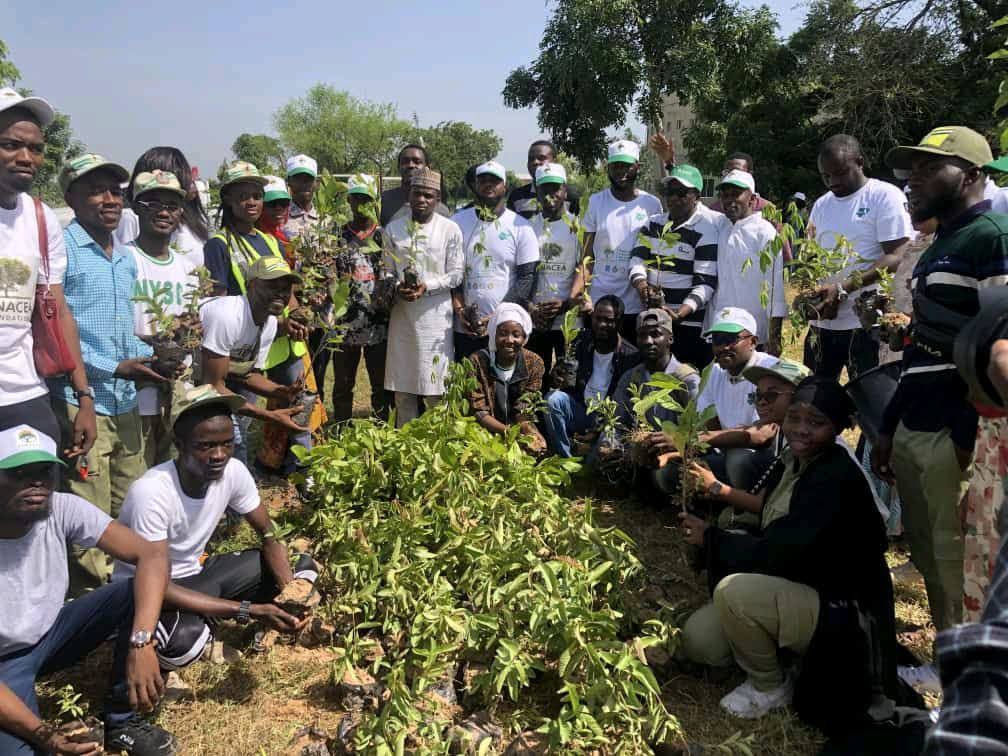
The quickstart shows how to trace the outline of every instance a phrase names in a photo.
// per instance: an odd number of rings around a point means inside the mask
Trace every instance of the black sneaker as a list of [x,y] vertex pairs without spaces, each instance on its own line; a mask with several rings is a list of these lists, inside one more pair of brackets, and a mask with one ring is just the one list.
[[175,756],[177,749],[177,742],[173,735],[143,719],[139,714],[134,713],[126,720],[117,724],[106,723],[105,751],[110,754],[126,754],[130,756]]

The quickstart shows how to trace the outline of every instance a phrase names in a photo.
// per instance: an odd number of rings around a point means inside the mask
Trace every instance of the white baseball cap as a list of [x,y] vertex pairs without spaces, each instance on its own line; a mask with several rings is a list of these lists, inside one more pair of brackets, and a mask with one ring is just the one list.
[[633,141],[629,140],[618,140],[608,145],[608,155],[607,162],[612,163],[614,162],[635,163],[639,162],[640,154],[640,145]]
[[504,181],[506,181],[506,170],[503,165],[495,161],[488,161],[478,166],[476,170],[476,175],[477,177],[484,174],[490,174],[495,176]]
[[726,307],[718,311],[713,325],[705,332],[705,336],[715,333],[722,333],[737,334],[744,330],[758,337],[756,320],[753,315],[743,308],[733,307]]
[[367,174],[354,174],[347,179],[348,190],[348,194],[358,194],[367,196],[373,199],[377,199],[378,194],[377,189],[377,182],[374,176]]
[[289,200],[291,199],[286,182],[278,176],[266,176],[268,182],[264,188],[264,201],[267,202],[284,199]]
[[800,192],[795,192],[791,197],[798,200],[807,201],[806,193]]
[[32,113],[39,121],[42,127],[48,126],[54,120],[55,112],[51,105],[44,99],[37,97],[24,97],[14,89],[9,87],[0,88],[0,112],[15,107],[21,107]]
[[728,185],[735,186],[740,188],[747,189],[752,192],[756,192],[756,187],[754,178],[751,173],[740,170],[732,170],[723,176],[716,189],[719,189],[723,186]]
[[565,168],[560,163],[545,163],[537,167],[534,179],[536,184],[541,184],[551,183],[562,184],[566,183],[567,179]]
[[36,463],[51,463],[64,464],[58,457],[56,443],[51,437],[26,424],[0,431],[0,469],[10,469]]
[[316,160],[304,154],[300,154],[289,158],[286,162],[286,174],[288,178],[294,175],[302,173],[307,174],[313,177],[317,177],[318,173],[318,166]]

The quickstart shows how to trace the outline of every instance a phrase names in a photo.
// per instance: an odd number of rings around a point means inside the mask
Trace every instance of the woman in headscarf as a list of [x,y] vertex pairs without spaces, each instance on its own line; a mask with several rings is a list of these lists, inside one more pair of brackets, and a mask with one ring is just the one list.
[[489,341],[487,348],[479,350],[468,358],[474,363],[477,386],[469,395],[470,405],[478,423],[492,433],[504,435],[510,425],[519,424],[523,435],[527,437],[530,449],[536,453],[544,452],[547,444],[535,425],[534,408],[528,407],[527,394],[541,392],[544,369],[543,361],[538,355],[524,348],[532,331],[531,317],[525,309],[515,303],[501,303],[491,317],[488,326]]
[[[683,629],[683,651],[690,660],[713,666],[740,665],[748,679],[722,699],[721,706],[738,717],[757,718],[794,700],[801,716],[831,734],[864,725],[886,697],[898,696],[895,659],[896,642],[892,584],[884,557],[887,544],[884,524],[862,470],[835,438],[851,424],[854,406],[843,388],[833,380],[812,376],[798,384],[782,425],[788,446],[768,476],[763,495],[761,531],[751,534],[713,527],[691,514],[681,514],[687,542],[703,547],[714,600],[691,616]],[[801,675],[794,681],[778,659],[781,649],[802,657]]]

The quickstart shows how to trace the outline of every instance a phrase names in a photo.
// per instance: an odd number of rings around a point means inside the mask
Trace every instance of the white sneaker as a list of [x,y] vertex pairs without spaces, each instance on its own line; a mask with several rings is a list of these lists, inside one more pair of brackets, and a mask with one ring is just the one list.
[[789,676],[782,685],[770,691],[758,691],[748,679],[720,700],[720,704],[723,709],[740,718],[753,719],[761,718],[773,709],[787,706],[791,703],[794,686],[792,680]]
[[898,666],[898,675],[906,683],[920,692],[929,692],[937,694],[942,693],[942,686],[939,675],[932,664],[928,664],[917,667],[903,666]]

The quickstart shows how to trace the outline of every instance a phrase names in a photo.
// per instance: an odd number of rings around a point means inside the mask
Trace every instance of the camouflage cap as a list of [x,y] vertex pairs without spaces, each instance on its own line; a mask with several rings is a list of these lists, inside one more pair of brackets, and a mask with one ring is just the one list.
[[301,276],[290,268],[284,259],[275,255],[266,255],[260,257],[251,264],[245,277],[249,280],[273,280],[283,278],[290,278],[296,281],[302,281]]
[[263,176],[257,167],[250,163],[238,160],[227,164],[221,181],[220,188],[222,190],[230,185],[244,181],[255,183],[264,188],[268,182],[267,178]]
[[226,408],[229,413],[233,413],[246,404],[246,398],[233,394],[220,394],[211,384],[204,384],[192,388],[182,394],[174,403],[172,409],[172,427],[186,413],[198,408],[214,404],[218,404]]
[[61,191],[65,194],[72,183],[88,173],[101,168],[106,168],[115,174],[118,182],[123,183],[129,180],[130,174],[127,169],[106,159],[98,154],[87,153],[66,162],[60,172],[58,182]]
[[754,384],[763,377],[772,376],[796,386],[812,373],[805,365],[786,359],[780,359],[776,364],[760,366],[754,365],[746,368],[741,372],[744,378]]
[[133,179],[132,197],[136,198],[146,192],[157,190],[167,190],[184,198],[188,195],[182,187],[176,175],[170,171],[156,170],[148,172],[142,172]]

